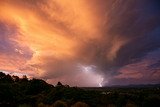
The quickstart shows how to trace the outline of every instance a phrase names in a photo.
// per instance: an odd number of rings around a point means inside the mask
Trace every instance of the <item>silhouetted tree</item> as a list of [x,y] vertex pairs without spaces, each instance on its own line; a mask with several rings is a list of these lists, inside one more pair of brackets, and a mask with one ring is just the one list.
[[8,74],[6,75],[5,73],[1,72],[0,72],[0,82],[3,83],[12,83],[13,81],[12,77]]
[[20,80],[23,82],[28,82],[28,79],[26,75],[23,75],[22,79]]
[[0,79],[1,81],[4,77],[5,79],[6,74],[2,72],[0,72]]
[[61,82],[58,82],[56,86],[57,87],[62,87],[63,86]]
[[88,104],[87,104],[83,102],[79,102],[75,103],[72,107],[89,107]]
[[[4,73],[0,72],[0,107],[27,107],[25,106],[32,107],[65,107],[73,105],[73,107],[89,107],[87,106],[96,107],[159,107],[160,105],[160,90],[159,86],[155,88],[116,88],[110,89],[106,88],[102,89],[98,89],[89,90],[85,88],[71,87],[63,85],[62,85],[61,81],[57,83],[56,87],[45,82],[44,80],[40,79],[28,79],[26,75],[22,78],[17,77],[19,76],[13,76],[7,75]],[[102,92],[104,92],[107,94],[102,94]]]
[[27,90],[28,94],[33,94],[31,95],[41,93],[43,91],[45,91],[51,88],[51,85],[48,84],[44,81],[40,79],[34,79],[33,77],[33,79],[29,81],[29,85]]
[[67,104],[64,102],[60,100],[56,101],[52,106],[53,107],[67,107]]
[[19,80],[20,80],[18,76],[14,76],[14,74],[12,77],[15,82],[19,82]]

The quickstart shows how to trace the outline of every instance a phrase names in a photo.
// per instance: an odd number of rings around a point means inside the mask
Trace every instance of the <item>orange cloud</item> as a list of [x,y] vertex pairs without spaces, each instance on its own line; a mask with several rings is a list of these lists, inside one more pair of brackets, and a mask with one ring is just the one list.
[[[78,58],[77,53],[82,44],[90,39],[98,38],[100,35],[100,31],[98,27],[99,23],[95,14],[94,13],[94,7],[90,6],[87,1],[83,0],[69,1],[64,0],[58,1],[54,1],[50,0],[46,1],[35,1],[35,7],[33,6],[31,1],[27,1],[21,0],[23,1],[15,0],[16,1],[8,0],[5,1],[0,1],[1,6],[0,7],[1,12],[0,13],[0,21],[7,23],[12,24],[16,26],[17,31],[16,35],[9,39],[15,42],[20,47],[27,47],[31,50],[33,54],[31,58],[27,59],[17,56],[17,58],[11,58],[6,55],[0,56],[1,62],[5,64],[8,63],[5,67],[2,63],[1,70],[7,70],[15,72],[15,71],[19,72],[21,70],[24,72],[32,72],[33,75],[38,76],[42,76],[47,72],[48,66],[44,63],[50,63],[51,67],[53,70],[53,72],[58,72],[60,71],[55,71],[56,67],[51,66],[56,66],[56,61],[49,62],[48,59],[58,60],[62,60],[62,61],[66,60],[70,61],[74,60]],[[26,51],[23,49],[20,50],[16,48],[14,49],[18,54],[22,54]],[[11,62],[17,60],[16,64]]]
[[[151,48],[157,49],[159,42],[150,41],[144,37],[159,25],[155,23],[158,18],[154,15],[152,21],[146,14],[147,18],[140,14],[149,10],[141,9],[142,2],[129,1],[119,0],[121,1],[113,0],[101,0],[103,1],[95,0],[90,1],[88,0],[76,0],[72,1],[66,0],[0,0],[0,70],[12,72],[23,72],[28,73],[33,76],[48,79],[53,82],[59,79],[73,84],[71,80],[78,78],[86,78],[82,81],[77,81],[76,84],[83,85],[84,80],[89,82],[85,84],[99,85],[99,83],[102,79],[102,74],[106,77],[103,81],[109,82],[108,78],[121,78],[125,77],[132,78],[140,78],[144,75],[132,69],[127,69],[127,65],[141,56],[144,56],[144,53],[152,50]],[[93,69],[87,74],[82,68],[91,66],[96,66],[95,71]],[[117,72],[121,74],[116,77]],[[80,69],[78,65],[83,65]],[[146,38],[152,38],[150,35]]]

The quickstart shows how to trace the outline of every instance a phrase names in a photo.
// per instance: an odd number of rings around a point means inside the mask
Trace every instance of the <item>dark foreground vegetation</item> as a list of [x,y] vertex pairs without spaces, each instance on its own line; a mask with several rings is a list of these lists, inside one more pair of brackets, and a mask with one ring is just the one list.
[[56,86],[51,85],[40,79],[33,79],[29,80],[25,75],[22,79],[17,76],[13,76],[7,75],[1,72],[0,73],[0,107],[160,107],[160,87],[158,86],[154,86],[145,88],[145,87],[136,88],[132,87],[128,88],[127,87],[121,88],[84,88],[70,87],[67,85],[63,85],[59,82]]

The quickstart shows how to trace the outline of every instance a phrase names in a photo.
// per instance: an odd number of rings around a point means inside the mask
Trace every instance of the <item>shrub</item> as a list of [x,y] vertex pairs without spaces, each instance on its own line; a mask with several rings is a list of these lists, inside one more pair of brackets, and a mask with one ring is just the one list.
[[71,107],[89,107],[86,103],[82,102],[78,102],[76,103]]
[[50,107],[42,103],[40,103],[39,102],[38,107]]
[[53,107],[67,107],[67,104],[64,102],[60,100],[56,101],[52,106]]
[[32,107],[30,105],[26,104],[22,104],[17,107]]

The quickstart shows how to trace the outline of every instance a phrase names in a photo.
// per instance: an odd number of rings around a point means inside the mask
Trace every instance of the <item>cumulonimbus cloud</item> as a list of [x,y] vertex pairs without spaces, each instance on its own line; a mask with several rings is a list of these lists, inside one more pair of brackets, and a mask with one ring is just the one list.
[[[156,0],[151,1],[145,0],[138,1],[138,0],[131,1],[119,0],[93,0],[92,2],[85,0],[77,0],[73,1],[59,0],[55,1],[51,0],[4,0],[0,2],[0,65],[1,63],[0,70],[12,72],[23,72],[27,73],[31,76],[45,79],[51,83],[56,83],[58,80],[68,84],[80,86],[91,86],[119,84],[146,83],[158,83],[160,82],[159,78],[153,78],[159,75],[159,71],[155,72],[154,73],[153,77],[148,78],[145,72],[149,74],[158,69],[159,66],[149,66],[159,62],[160,59],[152,61],[152,57],[159,55],[160,40],[159,36],[160,32],[160,16],[159,2]],[[127,78],[128,83],[125,82]],[[139,79],[137,82],[134,80]]]

